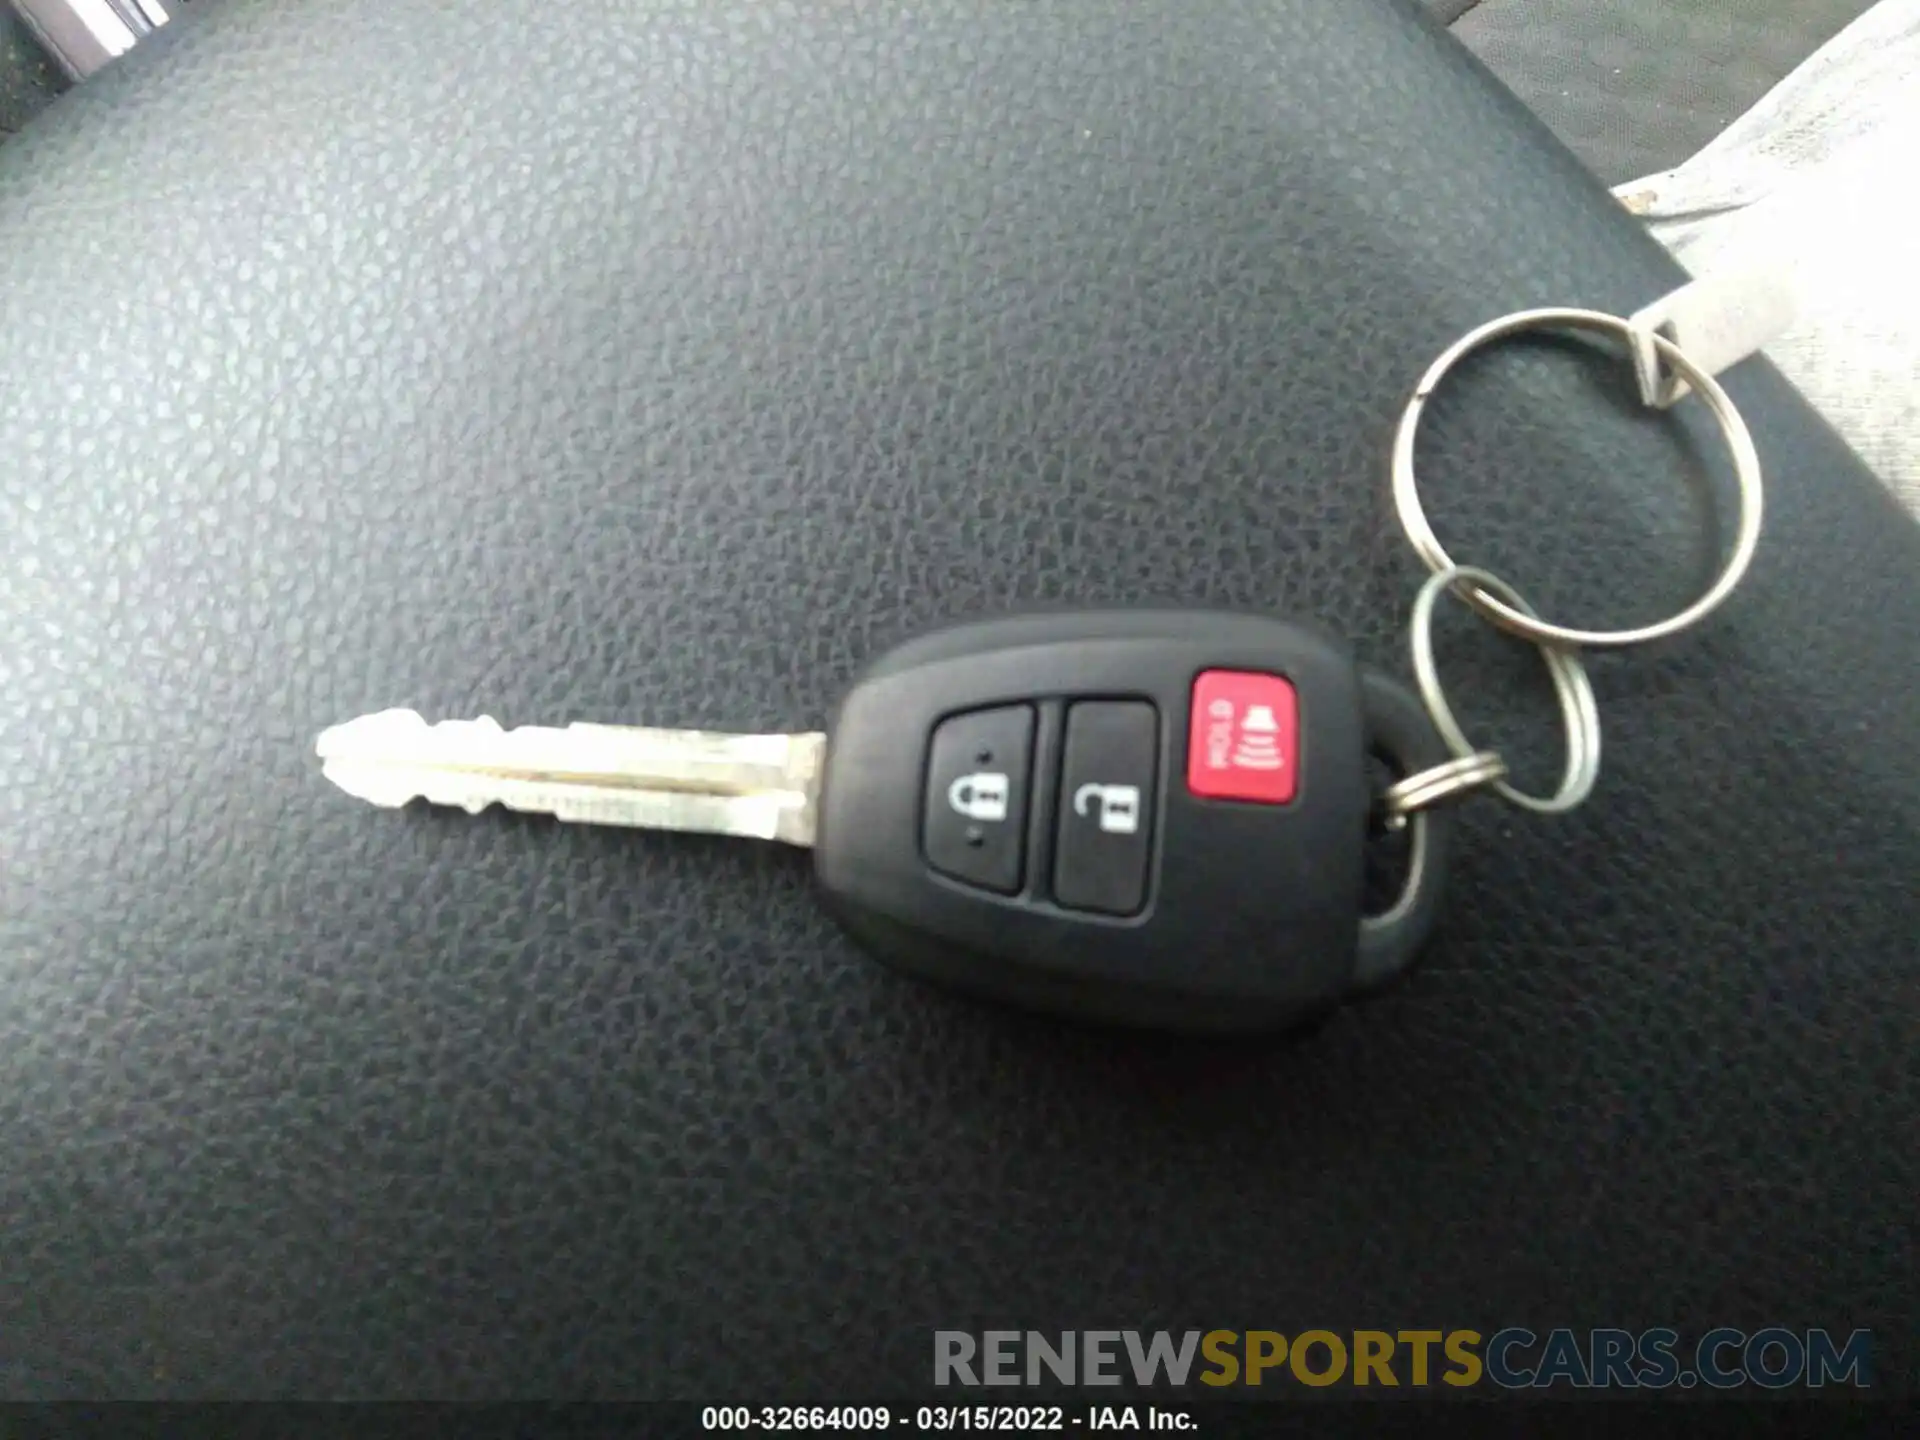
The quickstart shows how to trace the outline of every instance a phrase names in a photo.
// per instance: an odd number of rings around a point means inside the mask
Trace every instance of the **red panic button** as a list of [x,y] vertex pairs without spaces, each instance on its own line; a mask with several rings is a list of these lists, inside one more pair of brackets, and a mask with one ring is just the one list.
[[1262,673],[1210,669],[1197,677],[1192,692],[1187,778],[1188,790],[1196,796],[1272,804],[1288,804],[1295,796],[1298,762],[1298,710],[1295,689],[1286,679]]

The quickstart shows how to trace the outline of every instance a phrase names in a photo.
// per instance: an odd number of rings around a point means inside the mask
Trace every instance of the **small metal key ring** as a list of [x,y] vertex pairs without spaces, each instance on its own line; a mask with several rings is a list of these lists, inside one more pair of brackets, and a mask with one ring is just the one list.
[[[1586,670],[1573,650],[1543,643],[1539,646],[1553,680],[1568,733],[1568,756],[1560,787],[1553,795],[1542,798],[1519,790],[1500,776],[1487,776],[1472,783],[1487,785],[1517,806],[1542,814],[1564,813],[1582,803],[1593,788],[1599,771],[1601,734],[1596,699]],[[1436,729],[1460,762],[1481,761],[1485,752],[1477,752],[1459,726],[1439,680],[1433,650],[1433,612],[1440,592],[1452,588],[1459,594],[1462,580],[1496,595],[1519,614],[1532,618],[1534,612],[1517,590],[1490,572],[1472,567],[1447,566],[1425,581],[1414,605],[1410,625],[1412,661],[1420,694]],[[1437,769],[1407,778],[1395,790],[1440,780]],[[1440,798],[1466,789],[1457,776]],[[1403,800],[1400,809],[1414,808]]]
[[[1734,546],[1718,578],[1696,601],[1664,620],[1641,627],[1609,631],[1585,630],[1543,622],[1532,610],[1514,603],[1509,591],[1505,603],[1481,581],[1461,593],[1466,602],[1498,627],[1541,645],[1624,648],[1677,634],[1702,620],[1726,599],[1743,577],[1756,551],[1763,512],[1763,474],[1756,449],[1739,411],[1713,376],[1693,361],[1671,340],[1656,332],[1649,335],[1660,357],[1692,387],[1715,417],[1733,454],[1739,493],[1739,522]],[[1426,517],[1419,498],[1414,466],[1415,437],[1427,400],[1453,366],[1469,352],[1512,334],[1537,329],[1572,329],[1622,337],[1631,345],[1640,333],[1628,320],[1603,312],[1574,308],[1543,308],[1514,312],[1472,329],[1439,355],[1420,379],[1399,421],[1392,450],[1392,478],[1395,506],[1408,539],[1423,561],[1438,574],[1455,566]]]
[[1393,831],[1403,830],[1409,816],[1471,793],[1506,777],[1508,773],[1507,763],[1496,751],[1480,751],[1418,772],[1388,787],[1381,796],[1385,827]]

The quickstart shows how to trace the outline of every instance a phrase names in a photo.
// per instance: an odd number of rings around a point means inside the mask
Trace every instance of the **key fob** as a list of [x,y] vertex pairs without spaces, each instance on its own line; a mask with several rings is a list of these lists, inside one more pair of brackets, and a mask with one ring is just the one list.
[[1444,874],[1450,818],[1440,811],[1416,815],[1405,889],[1387,913],[1362,916],[1372,753],[1406,774],[1450,758],[1414,696],[1382,674],[1359,667],[1342,644],[1319,629],[1250,614],[1185,610],[1116,610],[1015,616],[959,625],[920,637],[879,658],[844,698],[832,731],[820,795],[815,870],[833,914],[868,950],[904,972],[995,1000],[1094,1022],[1195,1031],[1274,1029],[1304,1022],[1405,972],[1430,931]]

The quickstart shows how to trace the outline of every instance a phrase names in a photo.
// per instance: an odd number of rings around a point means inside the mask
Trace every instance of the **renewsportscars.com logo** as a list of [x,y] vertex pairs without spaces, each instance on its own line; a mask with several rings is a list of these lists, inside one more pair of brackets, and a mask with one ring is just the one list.
[[1723,1326],[1688,1342],[1672,1328],[1534,1331],[1512,1326],[1484,1335],[1479,1330],[1306,1330],[1290,1335],[1268,1330],[1156,1331],[934,1331],[934,1383],[938,1386],[1189,1386],[1228,1387],[1295,1384],[1311,1387],[1454,1387],[1642,1389],[1693,1388],[1871,1386],[1871,1332],[1854,1329],[1841,1340],[1825,1329],[1794,1330],[1774,1325],[1749,1332]]

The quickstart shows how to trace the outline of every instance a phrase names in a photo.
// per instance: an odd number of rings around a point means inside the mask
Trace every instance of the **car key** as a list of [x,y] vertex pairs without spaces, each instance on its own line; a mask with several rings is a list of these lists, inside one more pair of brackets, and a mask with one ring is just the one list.
[[1085,1020],[1175,1030],[1264,1030],[1306,1021],[1405,972],[1431,929],[1444,873],[1450,817],[1438,810],[1414,816],[1410,871],[1399,900],[1383,915],[1362,917],[1365,850],[1373,807],[1369,754],[1411,773],[1448,758],[1417,699],[1319,630],[1246,613],[1119,609],[1025,615],[960,624],[914,639],[876,660],[846,695],[827,734],[741,735],[600,725],[504,730],[490,719],[429,724],[411,711],[385,711],[324,731],[317,745],[328,777],[356,796],[391,807],[418,797],[476,812],[493,803],[581,822],[721,833],[812,845],[817,880],[832,913],[867,950],[902,970],[976,995]]

